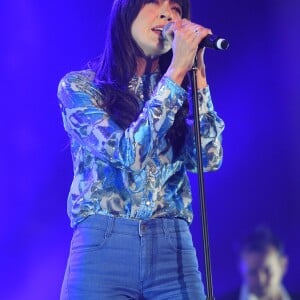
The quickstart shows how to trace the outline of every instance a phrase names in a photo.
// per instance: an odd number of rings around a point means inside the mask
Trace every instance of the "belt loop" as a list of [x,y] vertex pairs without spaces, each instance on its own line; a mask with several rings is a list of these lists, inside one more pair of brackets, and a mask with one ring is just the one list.
[[168,219],[162,218],[162,223],[163,227],[162,225],[165,236],[166,235],[169,233],[168,222],[167,223]]
[[110,216],[107,216],[107,225],[105,234],[105,238],[110,237],[112,233],[113,228],[114,226],[115,218]]

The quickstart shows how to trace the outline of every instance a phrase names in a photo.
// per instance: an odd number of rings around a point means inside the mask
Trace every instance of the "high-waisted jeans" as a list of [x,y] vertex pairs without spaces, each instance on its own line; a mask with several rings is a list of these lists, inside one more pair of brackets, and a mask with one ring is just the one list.
[[182,299],[187,300],[206,300],[197,261],[196,254],[188,224],[182,219],[173,219],[161,218],[144,221],[98,215],[92,215],[79,224],[74,231],[68,262],[61,292],[61,300],[111,300],[134,299],[165,300],[169,299],[176,300]]

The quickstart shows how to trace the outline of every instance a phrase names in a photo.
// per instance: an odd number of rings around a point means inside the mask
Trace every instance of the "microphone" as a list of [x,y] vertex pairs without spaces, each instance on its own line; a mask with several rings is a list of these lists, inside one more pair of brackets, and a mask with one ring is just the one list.
[[[200,42],[199,47],[200,48],[201,48],[205,47],[220,50],[226,50],[229,46],[229,42],[225,39],[218,36],[211,34],[209,34]],[[173,24],[173,22],[169,22],[169,23],[165,25],[162,31],[162,37],[167,40],[172,41],[174,37],[174,34],[172,33],[166,33]]]

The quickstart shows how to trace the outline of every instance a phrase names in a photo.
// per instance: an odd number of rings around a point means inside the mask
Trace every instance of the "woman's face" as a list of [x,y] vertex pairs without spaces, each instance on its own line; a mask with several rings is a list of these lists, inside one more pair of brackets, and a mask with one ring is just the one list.
[[132,24],[131,31],[132,36],[135,41],[142,50],[147,57],[157,57],[165,53],[171,49],[171,44],[166,40],[162,39],[162,29],[167,23],[181,19],[182,11],[180,5],[175,2],[167,0],[157,0],[145,4],[141,9],[139,13],[135,19]]

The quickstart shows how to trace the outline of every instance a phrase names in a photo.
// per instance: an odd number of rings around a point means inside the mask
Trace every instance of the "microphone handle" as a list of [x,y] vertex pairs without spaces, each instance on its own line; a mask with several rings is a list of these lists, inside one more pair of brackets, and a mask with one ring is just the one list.
[[208,47],[206,48],[211,48],[219,50],[226,50],[229,46],[229,42],[225,39],[215,35],[209,34],[200,42],[199,47],[199,48]]
[[[215,35],[209,34],[203,39],[199,45],[199,49],[205,47],[220,50],[226,50],[229,46],[229,42],[225,39]],[[165,25],[162,31],[162,35],[164,39],[167,39],[172,40],[173,38],[173,34],[167,34],[167,32],[174,22],[169,22],[169,23]]]

